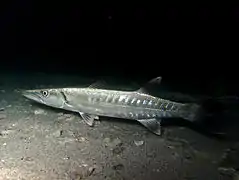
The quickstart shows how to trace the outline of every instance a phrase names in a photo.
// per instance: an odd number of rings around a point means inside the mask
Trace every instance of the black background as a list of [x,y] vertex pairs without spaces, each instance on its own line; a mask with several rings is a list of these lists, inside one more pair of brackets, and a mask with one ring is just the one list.
[[26,0],[15,2],[1,2],[0,25],[1,62],[0,71],[14,73],[31,73],[36,72],[70,74],[77,74],[81,76],[99,76],[104,75],[131,78],[148,79],[158,76],[163,76],[166,81],[199,88],[209,88],[213,85],[215,89],[221,86],[226,87],[227,91],[232,94],[237,92],[238,72],[238,38],[239,6],[232,4],[211,4],[165,3],[126,3],[112,4],[100,2],[90,4],[70,3],[65,1],[54,3],[38,3]]

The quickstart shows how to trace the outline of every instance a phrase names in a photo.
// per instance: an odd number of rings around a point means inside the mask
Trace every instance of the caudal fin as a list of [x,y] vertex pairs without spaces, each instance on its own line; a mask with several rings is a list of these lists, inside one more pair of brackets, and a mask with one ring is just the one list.
[[204,117],[205,113],[203,109],[200,105],[196,104],[186,104],[181,108],[180,117],[182,118],[190,121],[191,122],[195,122],[200,120]]

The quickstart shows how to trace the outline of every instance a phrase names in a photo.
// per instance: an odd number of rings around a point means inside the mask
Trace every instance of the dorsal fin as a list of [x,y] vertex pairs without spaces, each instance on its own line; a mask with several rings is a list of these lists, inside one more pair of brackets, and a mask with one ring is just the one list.
[[160,82],[161,84],[162,78],[163,77],[157,77],[151,80],[138,90],[137,91],[137,92],[146,94],[150,94],[151,90],[152,90],[156,87],[154,86],[159,86]]
[[89,86],[88,88],[101,89],[105,89],[107,84],[106,82],[102,80],[99,80]]

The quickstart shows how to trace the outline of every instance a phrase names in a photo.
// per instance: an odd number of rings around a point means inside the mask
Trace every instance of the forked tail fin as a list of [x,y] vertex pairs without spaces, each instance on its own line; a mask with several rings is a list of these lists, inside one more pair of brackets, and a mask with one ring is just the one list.
[[193,104],[193,103],[191,104],[186,104],[181,108],[180,115],[181,118],[188,120],[191,122],[195,122],[200,120],[204,117],[205,113],[203,108],[199,105],[197,104]]

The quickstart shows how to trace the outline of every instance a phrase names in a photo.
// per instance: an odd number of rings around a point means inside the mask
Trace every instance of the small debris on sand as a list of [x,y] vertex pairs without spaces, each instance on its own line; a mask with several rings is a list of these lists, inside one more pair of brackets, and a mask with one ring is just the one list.
[[113,147],[122,145],[122,141],[118,138],[114,139],[113,140],[109,138],[105,138],[103,141],[105,146],[109,147]]
[[90,176],[92,176],[95,171],[96,168],[92,166],[88,168],[87,168],[88,166],[89,165],[85,166],[87,165],[83,165],[82,167],[81,165],[81,168],[77,170],[72,172],[69,174],[71,179],[74,180],[72,179],[76,180],[85,179]]
[[21,160],[28,161],[29,162],[34,160],[30,157],[22,157]]
[[88,176],[91,176],[95,170],[95,167],[89,167],[88,172]]
[[112,151],[114,155],[117,155],[123,152],[125,148],[121,145],[123,145],[122,141],[118,138],[113,139],[113,140],[109,138],[106,138],[103,140],[105,147],[109,147]]
[[123,164],[118,164],[116,165],[115,165],[111,168],[114,170],[122,170],[124,168]]
[[122,141],[118,138],[117,138],[113,140],[112,143],[114,146],[121,146],[122,145]]
[[82,142],[89,141],[84,137],[79,137],[77,140],[77,141]]
[[109,142],[110,144],[111,139],[109,138],[105,138],[103,141],[104,145],[107,146],[108,146]]
[[35,110],[34,113],[35,115],[44,114],[45,114],[45,111],[41,109],[37,109],[39,110]]
[[144,141],[140,140],[141,141],[136,141],[135,139],[134,143],[136,146],[140,146],[144,144]]
[[71,157],[67,156],[63,158],[65,160],[69,160],[70,158]]
[[16,131],[10,129],[6,129],[0,132],[1,137],[2,136],[6,136],[10,134],[11,133],[12,133]]
[[54,137],[58,137],[57,138],[65,135],[66,133],[62,130],[57,130],[51,134],[53,138]]

